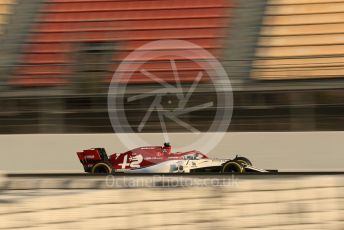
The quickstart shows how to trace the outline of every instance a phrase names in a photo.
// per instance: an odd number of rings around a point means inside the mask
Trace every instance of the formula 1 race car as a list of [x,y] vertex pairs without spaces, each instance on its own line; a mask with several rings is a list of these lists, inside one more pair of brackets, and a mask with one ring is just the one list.
[[104,148],[94,148],[82,151],[77,153],[78,157],[84,168],[85,172],[96,174],[109,174],[115,172],[155,173],[182,173],[205,172],[232,173],[257,172],[268,172],[271,170],[266,170],[253,167],[251,161],[244,157],[237,156],[233,159],[210,159],[204,154],[196,150],[185,152],[172,153],[170,144],[165,142],[164,146],[153,146],[136,148],[132,150],[122,153],[115,153],[109,156],[106,153]]

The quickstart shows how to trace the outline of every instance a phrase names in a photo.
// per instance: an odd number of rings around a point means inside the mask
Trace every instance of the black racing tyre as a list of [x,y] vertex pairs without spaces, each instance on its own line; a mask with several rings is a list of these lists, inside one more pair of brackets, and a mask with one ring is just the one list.
[[239,163],[235,161],[227,161],[229,162],[224,163],[222,167],[222,173],[243,173],[245,172],[245,168]]
[[91,170],[91,173],[96,174],[110,174],[112,172],[112,168],[107,164],[102,162],[100,163],[98,163],[93,166]]
[[237,157],[233,160],[235,161],[243,165],[243,166],[248,165],[246,166],[250,166],[254,165],[252,163],[248,158],[244,157]]

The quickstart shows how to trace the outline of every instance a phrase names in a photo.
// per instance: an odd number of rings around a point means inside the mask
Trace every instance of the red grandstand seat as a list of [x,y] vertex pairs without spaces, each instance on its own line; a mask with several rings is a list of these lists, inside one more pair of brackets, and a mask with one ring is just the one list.
[[[228,0],[144,0],[113,1],[103,0],[49,0],[44,3],[38,23],[32,30],[33,34],[29,37],[28,41],[31,45],[27,46],[24,51],[24,55],[20,62],[22,66],[17,69],[13,83],[26,86],[35,85],[35,78],[37,78],[37,85],[62,84],[69,79],[65,76],[73,75],[71,65],[73,65],[73,54],[76,48],[75,44],[96,41],[107,41],[116,43],[116,49],[111,60],[118,62],[122,61],[130,52],[148,42],[163,39],[183,39],[194,43],[209,51],[218,59],[221,47],[221,39],[225,36],[224,29],[228,27],[229,5]],[[179,47],[172,45],[168,47],[159,47],[155,49],[165,49],[170,50],[170,54],[156,59],[157,64],[149,63],[145,65],[147,70],[154,71],[167,80],[173,80],[167,72],[171,67],[160,62],[175,56],[178,63],[178,67],[181,72],[181,81],[189,82],[196,77],[193,72],[202,69],[187,58],[205,60],[213,58],[205,56],[186,54],[181,51],[184,47]],[[155,83],[139,74],[130,79],[129,83]],[[149,55],[140,60],[130,60],[144,62],[149,59]],[[115,65],[109,65],[109,73],[114,71]],[[106,81],[110,80],[106,77]]]
[[141,9],[145,10],[152,9],[170,9],[177,8],[175,9],[188,8],[202,8],[219,7],[223,7],[224,4],[228,4],[227,0],[217,1],[205,1],[200,0],[196,1],[174,0],[172,4],[170,0],[163,0],[159,1],[153,0],[146,0],[144,5],[141,0],[129,1],[117,1],[119,2],[111,1],[101,0],[99,1],[67,1],[61,2],[57,1],[53,1],[42,11],[47,12],[81,12],[86,11],[87,13],[91,9],[94,11],[109,11],[114,10],[118,11],[123,10],[136,10]]
[[33,76],[42,75],[65,75],[69,74],[69,70],[67,67],[63,66],[50,66],[52,65],[46,66],[40,66],[34,65],[36,66],[24,66],[17,71],[17,74],[20,75],[24,76],[25,75],[35,75]]
[[9,83],[14,85],[21,86],[53,86],[62,85],[66,84],[66,80],[63,79],[58,77],[58,78],[51,77],[41,78],[27,78],[26,76],[22,76],[22,77],[19,76],[15,79],[11,79]]
[[149,19],[145,20],[133,21],[103,21],[93,22],[95,21],[87,22],[43,22],[36,26],[32,31],[40,33],[51,32],[73,32],[96,31],[113,31],[126,30],[124,31],[133,30],[133,31],[140,30],[152,30],[171,29],[175,29],[182,28],[180,29],[193,28],[224,28],[227,26],[225,21],[217,18],[186,18],[182,19]]

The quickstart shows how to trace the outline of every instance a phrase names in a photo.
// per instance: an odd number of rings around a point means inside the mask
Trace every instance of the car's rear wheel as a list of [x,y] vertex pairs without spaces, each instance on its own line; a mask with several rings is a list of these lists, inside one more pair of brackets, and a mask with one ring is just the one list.
[[237,157],[233,160],[239,163],[244,166],[251,166],[253,165],[251,161],[247,158],[243,157]]
[[111,167],[108,164],[104,163],[99,163],[95,164],[92,168],[91,172],[95,174],[110,174],[112,171]]
[[229,161],[225,163],[222,167],[222,173],[244,173],[245,171],[244,167],[239,163],[235,161]]

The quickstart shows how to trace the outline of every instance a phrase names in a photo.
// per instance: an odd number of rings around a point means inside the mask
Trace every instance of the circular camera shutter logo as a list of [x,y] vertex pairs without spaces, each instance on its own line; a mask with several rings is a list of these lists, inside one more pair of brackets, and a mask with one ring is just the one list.
[[[159,120],[162,136],[165,142],[170,142],[177,146],[172,137],[165,122],[173,122],[188,132],[196,135],[191,142],[179,149],[180,151],[196,149],[207,153],[213,149],[221,140],[227,130],[231,120],[233,108],[233,97],[231,85],[226,72],[220,62],[209,52],[196,44],[182,40],[158,40],[146,44],[131,52],[121,63],[114,74],[108,92],[108,111],[110,120],[113,128],[124,145],[129,149],[141,146],[151,146],[161,142],[162,139],[149,143],[144,138],[142,133],[147,125],[149,120],[153,113],[157,114]],[[180,117],[189,113],[198,113],[210,108],[216,111],[207,132],[201,132],[190,123]],[[144,116],[137,117],[141,120],[135,131],[126,114],[125,104],[146,99],[150,97],[151,103],[146,105],[146,110]],[[170,66],[170,76],[173,76],[173,84],[169,81],[150,70],[145,68],[145,64],[154,62],[162,59],[167,58]],[[178,73],[186,69],[178,69],[179,62],[175,60],[186,60],[190,63],[197,63],[199,69],[189,84],[184,84],[183,74]],[[144,76],[157,86],[151,91],[144,90],[145,86],[136,85],[135,95],[129,94],[126,95],[127,89],[132,88],[128,83],[137,76],[137,72]],[[211,84],[216,97],[216,104],[210,97],[208,102],[203,102],[196,105],[188,103],[191,97],[197,92],[207,95],[207,86]],[[173,110],[166,109],[166,105],[172,104],[175,103]],[[206,77],[207,83],[203,82]],[[167,102],[164,98],[168,97]]]

